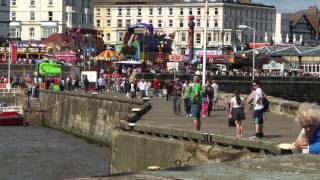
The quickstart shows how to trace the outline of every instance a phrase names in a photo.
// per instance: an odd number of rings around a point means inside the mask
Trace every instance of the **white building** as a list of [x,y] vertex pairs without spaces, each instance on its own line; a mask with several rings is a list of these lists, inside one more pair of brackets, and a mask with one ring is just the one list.
[[205,5],[204,0],[172,0],[168,1],[158,0],[133,0],[129,1],[121,0],[95,0],[95,5],[94,24],[95,28],[102,30],[104,34],[104,40],[106,44],[118,45],[120,44],[128,26],[140,22],[153,24],[155,31],[161,31],[167,34],[175,32],[174,49],[177,53],[185,54],[188,47],[188,17],[191,15],[195,16],[195,21],[194,47],[199,49],[203,47],[204,29],[205,23],[208,27],[208,48],[215,48],[225,46],[231,46],[235,44],[239,45],[252,40],[253,32],[249,30],[242,31],[237,28],[241,23],[247,25],[256,29],[256,42],[264,42],[265,33],[271,34],[274,33],[275,23],[275,7],[266,5],[253,3],[249,0],[209,0],[209,4],[208,23],[204,19]]
[[10,0],[10,38],[21,40],[40,40],[47,37],[52,34],[57,32],[60,33],[65,33],[68,28],[86,28],[93,29],[93,0]]
[[4,38],[8,37],[9,31],[9,25],[10,17],[9,19],[10,12],[9,14],[10,8],[10,0],[4,0],[0,1],[0,30],[0,38]]
[[284,44],[289,43],[290,27],[291,20],[290,18],[290,14],[278,13],[276,15],[275,32],[275,36],[274,43],[277,44]]

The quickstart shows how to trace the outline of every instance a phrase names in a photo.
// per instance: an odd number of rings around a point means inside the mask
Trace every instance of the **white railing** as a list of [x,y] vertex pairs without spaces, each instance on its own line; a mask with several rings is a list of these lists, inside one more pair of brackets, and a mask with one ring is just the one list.
[[0,88],[0,95],[5,96],[5,95],[9,95],[10,94],[15,96],[15,95],[20,93],[22,91],[20,89],[12,88]]
[[9,106],[5,107],[0,107],[0,112],[18,112],[19,114],[23,114],[23,111],[21,106]]

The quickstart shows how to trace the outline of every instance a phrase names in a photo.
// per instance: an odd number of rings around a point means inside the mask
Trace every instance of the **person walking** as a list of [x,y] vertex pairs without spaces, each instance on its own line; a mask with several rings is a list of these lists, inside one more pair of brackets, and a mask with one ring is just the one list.
[[255,126],[255,135],[251,138],[263,138],[264,135],[263,130],[264,118],[263,120],[264,111],[264,107],[262,103],[262,99],[265,95],[260,86],[260,81],[258,80],[254,80],[252,84],[252,91],[248,98],[247,99],[247,103],[249,103],[253,102],[253,108],[254,112],[253,115],[253,119]]
[[105,83],[104,84],[104,80],[102,76],[100,76],[98,80],[98,90],[101,94],[103,91],[103,87]]
[[192,118],[194,122],[194,126],[197,131],[200,131],[201,127],[201,109],[202,99],[203,93],[202,88],[200,84],[200,78],[197,76],[195,76],[194,79],[194,84],[191,91],[191,104],[192,102],[191,108]]
[[218,106],[218,95],[219,87],[215,80],[212,80],[211,85],[212,88],[214,93],[212,101],[213,105],[212,106],[212,110],[216,110]]
[[155,97],[159,97],[159,87],[160,85],[158,80],[157,79],[156,77],[153,82],[154,93]]
[[182,85],[179,80],[180,79],[176,79],[176,81],[173,87],[173,93],[172,91],[173,99],[173,108],[174,114],[179,115],[181,114],[181,103],[182,89]]
[[211,110],[212,110],[214,95],[214,91],[211,85],[211,82],[209,81],[208,80],[204,88],[204,92],[203,97],[205,97],[205,103],[207,103],[207,111],[202,115],[207,116],[209,117],[210,115]]
[[88,76],[84,76],[84,80],[83,81],[85,89],[85,92],[89,91],[88,90],[89,85],[89,81],[87,77]]
[[191,86],[188,82],[187,80],[185,83],[186,85],[183,87],[182,94],[184,101],[184,105],[185,113],[187,114],[184,114],[188,117],[191,117],[191,91],[192,87]]
[[229,115],[229,120],[231,117],[233,121],[236,121],[236,135],[239,139],[239,137],[243,137],[243,130],[242,121],[245,120],[244,105],[244,98],[240,96],[240,92],[241,91],[237,90],[235,92],[235,97],[231,98],[230,102]]

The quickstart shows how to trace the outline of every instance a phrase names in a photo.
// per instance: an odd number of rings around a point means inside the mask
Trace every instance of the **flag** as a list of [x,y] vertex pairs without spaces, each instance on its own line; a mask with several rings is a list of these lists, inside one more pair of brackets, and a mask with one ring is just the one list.
[[14,64],[17,62],[17,45],[15,44],[11,44],[11,63]]

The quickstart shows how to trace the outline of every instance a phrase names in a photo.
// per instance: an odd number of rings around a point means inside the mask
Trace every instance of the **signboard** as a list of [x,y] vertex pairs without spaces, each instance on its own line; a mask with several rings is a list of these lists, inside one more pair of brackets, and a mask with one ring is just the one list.
[[169,61],[182,62],[184,57],[183,55],[169,55]]
[[90,83],[96,83],[97,81],[97,72],[95,71],[83,71],[82,70],[81,75],[83,81],[83,77],[86,76],[87,76],[88,79]]
[[184,67],[182,62],[167,62],[167,70],[169,70],[169,71],[173,69],[179,70],[184,68],[182,67]]
[[[222,50],[217,50],[219,49],[215,50],[207,50],[207,56],[212,56],[223,55]],[[203,56],[204,55],[204,51],[202,50],[195,50],[194,53],[196,56]]]

